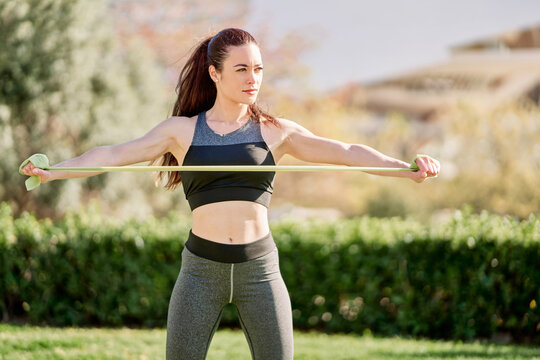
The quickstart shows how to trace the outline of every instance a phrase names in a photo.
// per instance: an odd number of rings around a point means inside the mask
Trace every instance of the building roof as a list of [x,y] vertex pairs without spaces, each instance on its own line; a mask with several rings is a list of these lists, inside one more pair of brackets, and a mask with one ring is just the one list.
[[526,97],[538,103],[540,91],[540,26],[518,31],[505,33],[497,36],[453,47],[451,57],[445,61],[362,87],[358,86],[349,86],[347,93],[350,94],[345,100],[349,105],[365,107],[369,110],[380,111],[400,111],[423,120],[433,120],[448,107],[455,106],[460,103],[467,102],[483,108],[493,108],[503,103]]

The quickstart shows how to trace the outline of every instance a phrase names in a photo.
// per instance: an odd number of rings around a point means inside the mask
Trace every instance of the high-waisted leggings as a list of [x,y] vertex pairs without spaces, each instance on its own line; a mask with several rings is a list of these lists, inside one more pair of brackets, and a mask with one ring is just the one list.
[[[240,262],[220,262],[197,255],[188,249],[189,241],[198,238],[198,247],[192,246],[191,250],[199,248],[204,253],[206,248],[199,241],[208,241],[197,237],[190,232],[190,238],[183,251],[181,269],[170,299],[167,323],[167,335],[166,358],[170,360],[176,359],[191,360],[205,359],[212,338],[218,326],[224,306],[230,303],[236,304],[240,324],[246,337],[253,360],[293,360],[293,330],[290,298],[280,272],[278,260],[278,251],[274,244],[270,234],[258,244],[267,243],[269,235],[273,245],[270,251],[261,256]],[[240,246],[212,243],[212,247],[223,248]],[[249,248],[257,250],[256,245]]]

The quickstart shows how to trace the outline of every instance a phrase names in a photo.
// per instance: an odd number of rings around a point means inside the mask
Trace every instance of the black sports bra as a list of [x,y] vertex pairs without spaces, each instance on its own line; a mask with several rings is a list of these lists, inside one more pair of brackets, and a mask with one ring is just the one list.
[[[206,121],[205,112],[201,112],[198,116],[192,143],[184,158],[183,165],[275,165],[274,159],[261,133],[260,124],[250,119],[239,129],[224,135],[218,134],[211,130]],[[268,207],[273,190],[274,171],[262,172],[246,172],[234,171],[226,172],[180,171],[185,195],[192,210],[205,204],[224,201],[241,200],[256,202]]]

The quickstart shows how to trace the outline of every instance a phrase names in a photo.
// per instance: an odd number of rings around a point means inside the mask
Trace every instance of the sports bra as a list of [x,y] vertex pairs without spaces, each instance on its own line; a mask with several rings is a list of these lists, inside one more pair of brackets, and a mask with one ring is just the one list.
[[[200,112],[198,116],[192,142],[184,158],[183,165],[275,165],[274,158],[261,133],[260,124],[250,119],[241,127],[234,131],[223,135],[215,133],[208,125],[206,121],[206,112]],[[180,171],[185,195],[192,211],[199,206],[211,203],[236,200],[252,201],[268,207],[273,190],[275,171],[261,172],[248,172],[232,171],[228,172],[188,171]]]

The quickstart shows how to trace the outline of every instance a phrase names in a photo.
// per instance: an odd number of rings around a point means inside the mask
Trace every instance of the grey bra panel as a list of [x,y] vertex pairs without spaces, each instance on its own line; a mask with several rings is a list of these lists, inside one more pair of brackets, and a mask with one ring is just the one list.
[[232,132],[222,135],[216,133],[209,127],[206,121],[206,112],[201,112],[198,117],[194,135],[191,145],[195,146],[208,145],[228,145],[251,142],[260,142],[264,141],[261,133],[260,124],[250,119],[240,128]]

